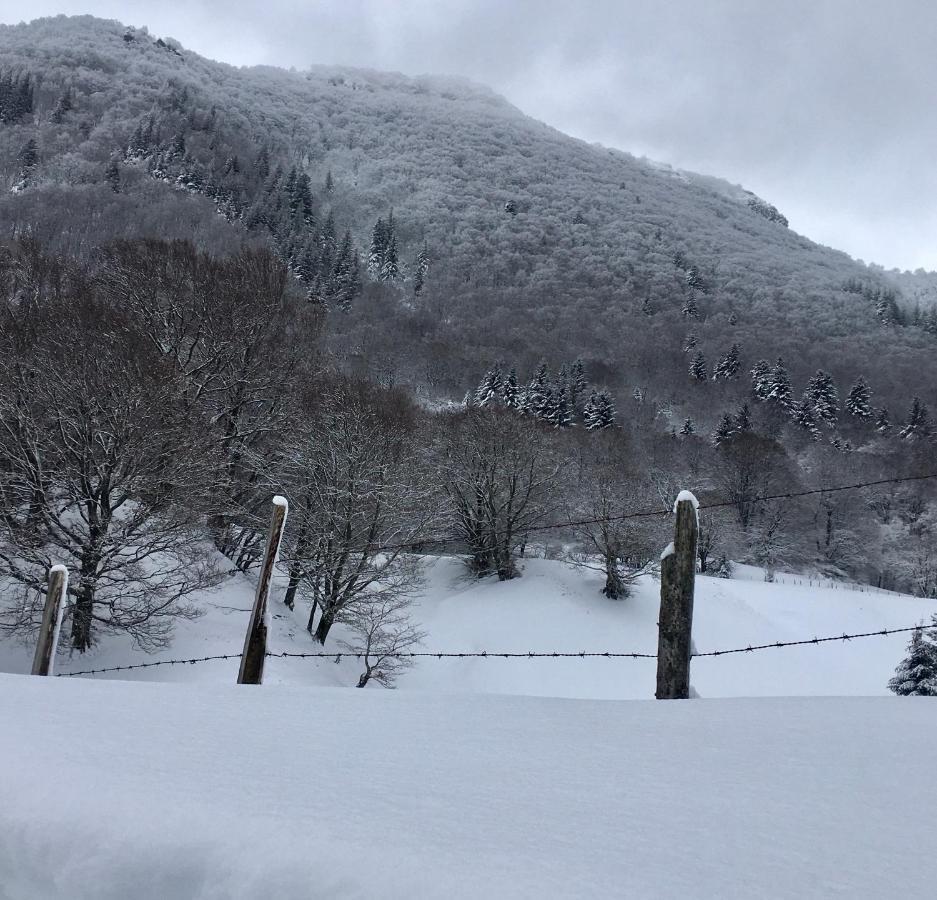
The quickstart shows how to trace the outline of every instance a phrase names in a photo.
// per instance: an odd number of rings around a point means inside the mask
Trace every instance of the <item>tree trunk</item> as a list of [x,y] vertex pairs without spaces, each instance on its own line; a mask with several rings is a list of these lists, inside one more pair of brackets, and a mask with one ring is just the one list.
[[[289,576],[288,587],[284,597],[284,603],[289,609],[293,610],[295,606],[295,597],[300,580],[301,570],[299,563],[293,563],[289,570]],[[313,614],[315,609],[315,601],[313,601]]]
[[357,688],[362,688],[366,686],[371,676],[371,672],[368,668],[364,673],[362,673],[357,684]]
[[311,635],[313,632],[314,620],[318,605],[317,601],[313,599],[307,623],[306,629]]
[[72,647],[82,653],[89,649],[92,644],[92,616],[94,604],[94,586],[83,580],[77,594],[72,616]]
[[322,615],[315,631],[314,638],[323,646],[334,621],[335,613],[333,609],[323,607]]

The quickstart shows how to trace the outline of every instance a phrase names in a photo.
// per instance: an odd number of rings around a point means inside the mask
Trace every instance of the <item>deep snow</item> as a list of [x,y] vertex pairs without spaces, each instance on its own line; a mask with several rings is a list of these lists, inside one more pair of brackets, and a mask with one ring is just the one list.
[[[447,651],[593,651],[656,652],[660,584],[645,577],[628,599],[612,602],[599,593],[603,582],[598,573],[543,559],[526,559],[523,577],[506,583],[468,579],[457,559],[432,558],[427,561],[427,586],[412,613],[426,635],[423,649]],[[740,565],[733,580],[698,577],[693,640],[698,651],[915,625],[937,610],[937,601],[844,586],[822,587],[802,576],[780,575],[778,584],[763,583],[761,571]],[[819,695],[884,695],[893,670],[905,652],[908,634],[821,645],[767,650],[750,654],[693,660],[692,684],[703,697]],[[655,660],[610,659],[504,660],[490,658],[455,660],[421,659],[399,678],[399,690],[497,693],[599,699],[652,698],[655,684]],[[112,636],[84,656],[59,655],[56,671],[65,672],[165,658],[187,658],[241,651],[253,593],[253,581],[237,574],[201,600],[207,614],[200,621],[179,623],[173,646],[153,657],[133,650],[126,639]],[[330,659],[268,659],[264,679],[269,684],[354,686],[361,671],[359,662],[345,657],[339,664]],[[96,678],[233,684],[238,670],[237,659],[100,674]],[[281,602],[284,585],[280,576],[272,600],[271,650],[320,651],[305,630],[305,609],[291,613]],[[34,648],[0,641],[0,670],[28,673]],[[344,632],[337,626],[325,649],[336,650]]]
[[157,900],[197,898],[722,897],[930,897],[934,877],[927,864],[935,842],[937,719],[928,698],[787,699],[614,702],[374,691],[157,684],[0,676],[0,899],[5,900]]

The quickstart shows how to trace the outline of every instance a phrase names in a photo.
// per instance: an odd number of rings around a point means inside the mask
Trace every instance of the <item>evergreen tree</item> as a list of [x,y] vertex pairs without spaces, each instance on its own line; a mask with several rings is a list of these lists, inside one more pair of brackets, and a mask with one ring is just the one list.
[[368,272],[373,280],[378,280],[383,267],[387,244],[387,230],[385,222],[379,217],[373,228],[368,260]]
[[699,319],[699,312],[697,302],[694,295],[690,294],[685,301],[682,308],[682,314],[687,318]]
[[[898,666],[894,676],[888,681],[888,688],[896,694],[902,696],[937,696],[937,646],[934,627],[914,631],[908,646],[908,655]],[[932,622],[937,626],[937,617],[933,617]]]
[[597,392],[594,388],[585,406],[583,414],[583,420],[585,427],[589,430],[595,430],[607,428],[614,426],[616,418],[616,411],[611,396],[605,391]]
[[424,241],[423,245],[417,257],[415,268],[413,291],[414,296],[420,296],[424,290],[426,277],[428,273],[429,265],[429,256],[426,242]]
[[872,392],[864,377],[860,375],[850,390],[845,403],[845,408],[852,416],[862,419],[868,419],[872,418],[871,398]]
[[396,236],[391,229],[380,274],[380,280],[383,282],[394,282],[399,275],[398,258]]
[[733,421],[735,431],[740,432],[751,431],[753,426],[750,409],[747,403],[743,403],[736,415]]
[[933,431],[929,418],[929,413],[927,407],[918,397],[914,397],[909,415],[908,421],[899,432],[899,437],[912,440],[930,437]]
[[334,188],[334,183],[332,173],[330,169],[327,172],[324,188],[326,195],[332,195]]
[[801,400],[793,404],[791,408],[791,416],[794,422],[809,433],[814,440],[818,440],[821,436],[817,423],[812,400],[806,393]]
[[684,421],[683,425],[681,429],[680,434],[686,436],[690,435],[695,434],[696,430],[695,426],[691,418],[687,417]]
[[751,371],[753,393],[758,400],[763,401],[767,400],[770,389],[770,368],[767,360],[761,359],[755,365]]
[[765,399],[777,402],[785,411],[790,411],[793,404],[793,394],[790,379],[782,359],[778,358],[777,362],[767,378]]
[[500,366],[496,364],[493,368],[486,373],[478,387],[475,394],[475,402],[478,406],[482,406],[501,401],[503,393],[503,376]]
[[116,158],[112,157],[105,169],[104,176],[106,181],[110,186],[112,191],[116,193],[120,193],[120,170]]
[[887,408],[883,407],[877,411],[875,425],[875,430],[882,435],[886,435],[890,433],[892,429],[892,426]]
[[722,443],[736,431],[736,427],[733,418],[729,413],[723,415],[721,420],[713,434],[712,442],[716,447]]
[[570,397],[572,409],[575,411],[580,408],[580,402],[587,385],[583,360],[578,357],[573,363],[570,369],[569,375]]
[[686,353],[690,352],[695,349],[696,349],[698,341],[697,336],[695,332],[690,332],[686,337],[683,348],[683,352]]
[[513,366],[504,380],[502,388],[502,402],[510,408],[518,409],[520,404],[520,399],[516,369]]
[[713,375],[713,380],[727,380],[736,376],[740,369],[740,349],[738,344],[734,343],[730,349],[714,368]]
[[547,405],[548,395],[550,391],[548,370],[545,362],[541,362],[525,393],[524,411],[541,418]]
[[565,382],[559,381],[550,393],[548,406],[543,415],[545,419],[557,428],[567,427],[571,424],[572,418],[568,386]]
[[707,380],[707,367],[705,357],[702,351],[697,351],[693,359],[689,368],[689,373],[692,378],[698,382],[703,382]]
[[802,403],[809,403],[817,421],[825,424],[829,427],[833,427],[837,421],[839,395],[831,376],[822,370],[818,370],[816,374],[810,379],[804,393]]

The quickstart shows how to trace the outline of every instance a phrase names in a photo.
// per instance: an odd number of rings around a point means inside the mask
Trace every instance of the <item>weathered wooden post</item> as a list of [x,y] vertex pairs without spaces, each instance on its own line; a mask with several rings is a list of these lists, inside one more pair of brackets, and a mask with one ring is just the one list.
[[659,637],[656,699],[688,699],[690,689],[690,663],[692,643],[692,626],[698,533],[698,503],[694,495],[687,491],[681,491],[675,505],[676,518],[674,540],[663,553],[661,559],[661,602],[659,620]]
[[266,654],[266,646],[269,618],[268,596],[288,512],[288,501],[283,496],[275,496],[272,501],[273,505],[272,517],[253,607],[250,618],[241,659],[237,684],[261,684]]
[[35,675],[47,676],[53,674],[55,657],[64,608],[64,601],[68,584],[68,571],[65,565],[53,565],[49,571],[48,586],[39,636],[34,657],[31,673]]

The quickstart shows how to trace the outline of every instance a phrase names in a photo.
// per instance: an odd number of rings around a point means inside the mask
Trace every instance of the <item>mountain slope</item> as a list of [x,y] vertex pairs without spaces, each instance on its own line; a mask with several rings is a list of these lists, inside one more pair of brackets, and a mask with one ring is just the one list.
[[[101,241],[133,234],[186,235],[215,250],[245,239],[273,240],[298,273],[322,263],[319,247],[347,227],[364,263],[374,222],[394,211],[400,260],[399,293],[371,284],[348,316],[335,316],[331,330],[334,351],[344,364],[433,393],[459,396],[497,358],[528,372],[542,357],[555,364],[583,354],[594,377],[625,393],[639,386],[666,406],[683,405],[711,428],[728,397],[687,380],[683,340],[690,330],[709,361],[739,342],[744,372],[760,357],[785,356],[796,386],[821,366],[833,372],[843,395],[860,372],[869,379],[881,404],[904,410],[912,392],[936,400],[935,340],[902,309],[902,298],[885,276],[791,232],[770,205],[718,179],[687,174],[575,140],[525,116],[487,89],[451,80],[328,68],[296,73],[264,67],[237,70],[112,22],[62,17],[0,29],[3,68],[33,80],[36,98],[30,113],[0,127],[0,176],[8,188],[0,205],[0,220],[7,233],[32,234],[71,251],[85,252]],[[280,200],[284,184],[292,171],[310,179],[312,203],[302,225]],[[417,302],[398,302],[411,294],[417,255],[425,240],[430,260],[427,288]],[[29,138],[36,141],[39,159],[23,185],[22,150]],[[144,149],[131,154],[135,132],[149,127]],[[117,170],[118,193],[107,180],[109,163]]]

